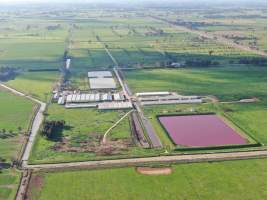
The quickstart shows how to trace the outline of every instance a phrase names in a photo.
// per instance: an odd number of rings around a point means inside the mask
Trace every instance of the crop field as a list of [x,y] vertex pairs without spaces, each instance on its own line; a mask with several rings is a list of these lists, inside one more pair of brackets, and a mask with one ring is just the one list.
[[20,173],[17,171],[13,169],[2,169],[4,170],[0,170],[0,199],[3,200],[13,200],[15,197],[17,189],[19,183]]
[[[52,199],[75,199],[78,195],[80,199],[99,199],[97,200],[112,199],[116,200],[125,199],[158,199],[163,200],[171,199],[175,200],[180,199],[221,199],[222,197],[225,199],[266,199],[267,195],[265,191],[267,175],[265,168],[267,163],[267,159],[261,159],[257,160],[235,161],[212,163],[190,164],[184,164],[172,166],[174,172],[169,175],[157,175],[151,176],[138,174],[134,168],[125,168],[83,171],[45,173],[38,173],[33,176],[31,186],[35,192],[33,198],[39,200]],[[35,184],[37,182],[42,184]]]
[[176,20],[182,22],[187,22],[182,25],[189,27],[193,29],[207,31],[216,35],[221,36],[231,40],[237,43],[246,45],[263,50],[267,50],[266,29],[266,22],[267,24],[266,14],[264,11],[256,9],[245,9],[241,12],[237,12],[235,8],[222,11],[218,11],[214,13],[210,11],[205,11],[204,13],[200,11],[195,11],[193,15],[189,10],[185,10],[182,14],[180,13],[170,12],[166,18],[167,18],[173,21]]
[[[99,13],[96,11],[91,13],[91,18],[87,21],[81,21],[73,26],[71,28],[69,51],[72,58],[72,71],[84,71],[89,68],[98,68],[111,67],[113,64],[106,52],[105,47],[110,50],[120,66],[125,67],[160,67],[170,60],[179,62],[196,58],[216,60],[222,66],[231,61],[233,62],[242,57],[256,57],[252,54],[226,45],[219,44],[209,39],[200,37],[195,34],[186,32],[181,29],[169,26],[163,22],[158,21],[149,17],[140,16],[136,13],[126,17],[119,14],[115,11],[111,11],[108,16],[103,15],[99,18]],[[212,49],[212,55],[210,52]]]
[[229,67],[225,68],[192,69],[182,69],[178,70],[166,69],[140,70],[125,71],[126,78],[129,85],[133,92],[163,91],[174,91],[184,95],[213,95],[217,97],[222,101],[239,100],[243,98],[247,98],[256,97],[266,99],[267,83],[265,73],[267,72],[265,68],[247,67],[234,67],[232,68]]
[[8,161],[9,161],[13,158],[16,158],[18,153],[20,150],[24,140],[24,134],[27,132],[29,123],[32,117],[32,113],[34,112],[35,107],[34,103],[30,101],[25,99],[26,98],[16,96],[0,88],[0,111],[1,109],[0,116],[0,157]]
[[[135,167],[115,168],[113,160],[128,158],[148,158],[154,161],[163,156],[210,153],[240,152],[247,156],[247,151],[266,150],[267,138],[267,61],[263,54],[267,52],[267,19],[266,8],[247,7],[200,5],[189,7],[182,5],[171,6],[167,2],[159,5],[143,5],[141,1],[132,7],[124,5],[97,5],[78,4],[50,6],[26,5],[19,7],[0,7],[0,81],[13,88],[48,104],[43,114],[44,119],[34,140],[29,159],[24,160],[25,168],[29,165],[51,163],[66,167],[65,163],[84,161],[108,160],[109,166],[104,169],[48,171],[42,170],[33,172],[28,190],[29,199],[36,200],[108,199],[113,200],[140,199],[144,200],[227,199],[267,199],[267,159],[261,159],[199,163],[194,164],[188,163],[176,165],[155,163],[149,167],[166,167],[171,174],[157,175],[143,175]],[[0,200],[14,200],[21,173],[26,170],[15,164],[27,137],[27,132],[37,105],[23,97],[18,97],[0,88]],[[125,93],[121,85],[127,87],[133,94],[124,94],[127,102],[134,103],[132,110],[103,110],[95,108],[83,108],[67,109],[70,101],[65,99],[70,94],[99,93],[101,98],[106,93],[113,94],[112,101],[120,102],[114,93]],[[144,106],[134,94],[138,92],[158,92],[161,91],[175,92],[181,95],[193,95],[203,99],[203,103],[148,106]],[[119,78],[114,77],[118,87],[113,90],[90,90],[87,71],[107,70],[111,71],[117,68],[123,83],[118,82]],[[148,126],[150,122],[162,144],[158,149],[153,142],[155,136]],[[86,106],[84,98],[80,96],[71,100]],[[98,100],[91,98],[90,102],[106,102],[105,98]],[[34,126],[41,121],[38,114],[34,121]],[[125,163],[129,161],[115,161]],[[110,129],[120,120],[115,127]]]
[[[0,65],[24,69],[38,69],[57,68],[61,65],[62,61],[62,57],[64,52],[64,42],[67,36],[67,30],[68,26],[63,22],[56,21],[52,20],[43,20],[38,18],[38,16],[35,16],[35,19],[28,19],[22,18],[14,20],[10,20],[2,22],[0,26],[0,39],[1,43],[0,52]],[[4,12],[2,13],[4,17]]]

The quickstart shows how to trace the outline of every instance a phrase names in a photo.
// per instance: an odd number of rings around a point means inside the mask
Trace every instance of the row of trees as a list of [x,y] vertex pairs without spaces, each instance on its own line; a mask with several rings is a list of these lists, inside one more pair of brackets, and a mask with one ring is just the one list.
[[220,64],[218,61],[214,61],[206,59],[201,59],[199,60],[187,60],[185,63],[186,66],[195,67],[207,67],[216,66]]

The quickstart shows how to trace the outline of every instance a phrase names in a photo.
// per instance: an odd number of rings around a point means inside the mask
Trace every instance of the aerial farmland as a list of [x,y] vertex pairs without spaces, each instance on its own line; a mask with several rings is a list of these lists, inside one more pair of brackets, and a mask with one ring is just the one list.
[[266,40],[267,20],[267,4],[258,2],[245,3],[241,0],[232,6],[223,0],[221,4],[214,2],[207,5],[205,0],[200,0],[204,3],[170,1],[163,6],[160,2],[124,3],[87,3],[23,4],[4,4],[0,9],[0,200],[97,199],[158,199],[266,199],[267,117],[267,48]]

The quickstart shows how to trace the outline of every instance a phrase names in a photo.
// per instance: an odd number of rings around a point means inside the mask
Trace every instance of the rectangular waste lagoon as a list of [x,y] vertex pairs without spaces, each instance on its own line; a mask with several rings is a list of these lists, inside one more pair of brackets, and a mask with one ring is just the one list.
[[225,123],[219,116],[215,115],[187,115],[183,116],[160,116],[159,119],[160,122],[167,132],[174,143],[177,145],[192,147],[219,146],[232,145],[240,145],[247,144],[247,140],[240,135],[232,128]]

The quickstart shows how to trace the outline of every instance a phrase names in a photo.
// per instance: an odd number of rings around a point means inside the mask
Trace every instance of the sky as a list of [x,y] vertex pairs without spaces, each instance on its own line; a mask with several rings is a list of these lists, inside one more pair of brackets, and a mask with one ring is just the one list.
[[193,3],[202,2],[221,2],[229,2],[227,3],[235,2],[239,1],[244,3],[247,2],[266,2],[266,0],[224,0],[182,0],[0,0],[0,3],[6,3],[4,4],[10,3],[14,4],[15,3],[56,3],[71,3],[75,2],[76,3],[101,3],[105,2],[110,3],[123,3],[127,2],[127,3],[131,2],[134,3],[153,2],[161,2],[159,3],[166,2],[173,2],[177,3],[182,2],[195,2]]

